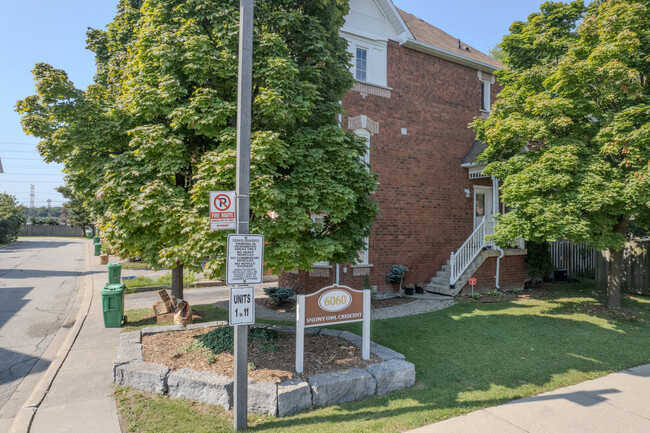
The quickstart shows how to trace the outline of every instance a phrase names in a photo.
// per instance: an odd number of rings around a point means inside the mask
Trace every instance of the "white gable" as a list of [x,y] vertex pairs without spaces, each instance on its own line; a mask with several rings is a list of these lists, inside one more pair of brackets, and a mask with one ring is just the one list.
[[374,0],[350,0],[349,4],[350,8],[345,24],[341,29],[344,32],[359,35],[371,39],[384,41],[390,39],[397,40],[398,36],[387,18]]

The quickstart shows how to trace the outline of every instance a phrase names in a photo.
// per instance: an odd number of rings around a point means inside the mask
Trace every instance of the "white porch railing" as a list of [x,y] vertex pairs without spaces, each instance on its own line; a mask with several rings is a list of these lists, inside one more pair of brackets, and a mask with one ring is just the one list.
[[481,222],[461,247],[454,254],[453,250],[450,256],[450,266],[451,270],[450,285],[453,286],[458,280],[463,273],[471,264],[485,246],[492,245],[492,243],[484,241],[486,236],[493,233],[494,227],[494,220],[487,220],[485,215]]

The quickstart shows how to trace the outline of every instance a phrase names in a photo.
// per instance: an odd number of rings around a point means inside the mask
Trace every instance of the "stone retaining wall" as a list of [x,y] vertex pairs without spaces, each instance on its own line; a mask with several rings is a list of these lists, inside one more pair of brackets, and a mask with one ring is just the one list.
[[[406,361],[404,355],[371,341],[370,351],[380,358],[383,362],[370,365],[365,369],[351,369],[311,376],[307,381],[292,379],[280,383],[249,381],[248,392],[248,412],[276,416],[286,416],[294,414],[313,406],[327,406],[366,398],[373,395],[381,395],[413,385],[415,381],[414,365]],[[233,379],[212,372],[183,369],[172,371],[166,366],[143,362],[141,336],[164,332],[182,331],[186,327],[175,325],[148,328],[121,334],[117,355],[114,362],[113,376],[115,384],[176,397],[180,397],[215,405],[219,405],[229,410],[233,404]],[[342,338],[357,346],[361,346],[361,337],[350,332],[321,328],[308,328],[310,333],[327,335]],[[220,326],[227,326],[227,322],[220,321],[202,324],[188,325],[186,329]],[[267,326],[281,332],[294,332],[296,328],[281,326]]]

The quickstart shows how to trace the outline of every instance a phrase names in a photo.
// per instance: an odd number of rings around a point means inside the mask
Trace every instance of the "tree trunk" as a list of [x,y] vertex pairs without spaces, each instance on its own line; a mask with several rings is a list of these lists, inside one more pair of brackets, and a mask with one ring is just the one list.
[[[610,248],[608,251],[608,262],[609,266],[607,282],[607,307],[618,309],[621,307],[620,301],[622,272],[622,264],[624,248],[617,250]],[[622,234],[624,237],[626,232],[628,223],[628,219],[621,219],[614,227],[614,232]]]
[[171,270],[172,279],[171,284],[171,292],[172,296],[174,296],[179,299],[183,299],[183,265],[178,265],[177,267]]

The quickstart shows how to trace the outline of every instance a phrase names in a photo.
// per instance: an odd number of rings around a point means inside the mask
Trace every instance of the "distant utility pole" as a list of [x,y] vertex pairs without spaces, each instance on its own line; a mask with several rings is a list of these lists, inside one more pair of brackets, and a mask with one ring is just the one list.
[[30,193],[30,216],[34,217],[33,216],[34,212],[35,194],[35,185],[33,184],[31,184]]

